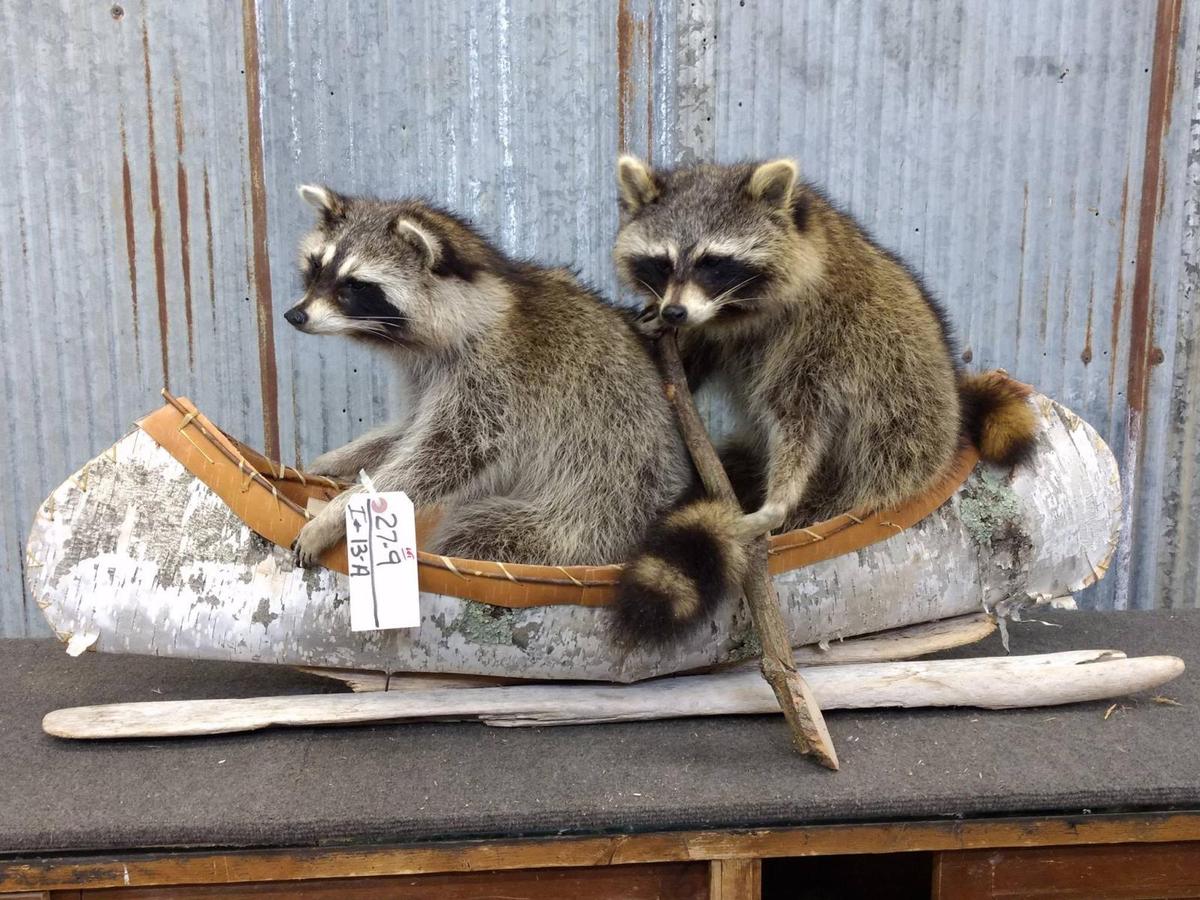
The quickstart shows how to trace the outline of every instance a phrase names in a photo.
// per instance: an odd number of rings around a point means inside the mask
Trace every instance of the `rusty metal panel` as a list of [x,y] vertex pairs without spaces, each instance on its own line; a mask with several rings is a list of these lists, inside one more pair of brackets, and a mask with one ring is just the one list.
[[[293,190],[299,183],[318,180],[342,191],[422,196],[465,213],[510,253],[577,267],[588,281],[608,291],[614,285],[608,250],[616,225],[615,190],[611,173],[618,140],[617,79],[618,19],[614,10],[591,2],[412,3],[400,6],[382,1],[346,5],[285,2],[264,5],[259,21],[268,215],[271,226],[270,260],[278,310],[285,307],[299,289],[294,246],[314,217]],[[387,362],[343,341],[300,334],[282,324],[278,332],[280,419],[285,457],[310,458],[396,411],[399,399],[391,394]]]
[[34,508],[53,487],[153,405],[162,384],[192,397],[225,426],[295,463],[347,438],[395,409],[386,362],[337,340],[296,334],[279,316],[298,290],[293,247],[311,219],[293,187],[314,179],[344,190],[419,194],[462,210],[511,252],[572,265],[605,293],[616,293],[608,252],[616,224],[612,161],[619,148],[667,161],[788,154],[920,271],[951,310],[971,366],[1003,366],[1083,414],[1110,441],[1123,463],[1128,526],[1113,574],[1083,599],[1092,605],[1194,605],[1200,574],[1197,317],[1197,0],[1117,4],[1079,0],[865,4],[831,0],[674,0],[442,2],[247,0],[240,4],[60,3],[32,13],[0,6],[0,150],[9,176],[0,201],[0,451],[9,479],[0,506],[0,634],[41,633],[40,617],[22,590],[23,542]]
[[[1171,508],[1156,514],[1163,485],[1164,450],[1159,445],[1172,379],[1157,376],[1162,344],[1182,311],[1178,246],[1187,161],[1181,153],[1192,91],[1153,93],[1153,84],[1193,83],[1196,7],[1175,2],[1128,4],[1065,2],[858,4],[799,0],[780,4],[677,3],[674,75],[679,106],[666,158],[796,156],[804,172],[860,218],[880,241],[918,268],[957,324],[964,358],[971,366],[1005,368],[1083,414],[1114,445],[1126,480],[1126,523],[1153,523],[1126,533],[1119,555],[1125,566],[1082,599],[1096,606],[1156,605],[1164,600],[1152,576],[1163,536],[1177,526]],[[1153,226],[1161,215],[1172,234],[1155,240]],[[1158,140],[1149,134],[1165,120],[1178,123]],[[1195,441],[1178,451],[1194,467]],[[1163,50],[1173,42],[1188,49],[1171,59]],[[1157,160],[1161,177],[1143,178]],[[1153,246],[1152,261],[1138,240]]]
[[61,3],[30,11],[8,3],[0,7],[0,82],[0,153],[6,161],[6,188],[0,192],[0,364],[4,398],[0,403],[0,454],[8,477],[0,506],[4,546],[0,552],[0,634],[45,633],[41,618],[22,588],[23,545],[32,512],[52,487],[160,402],[157,393],[165,383],[219,413],[228,426],[259,442],[263,433],[247,198],[249,191],[241,10],[223,5]]
[[1196,435],[1200,417],[1200,313],[1197,290],[1200,279],[1200,45],[1197,9],[1193,4],[1160,2],[1162,22],[1155,38],[1159,55],[1170,61],[1148,118],[1147,146],[1158,145],[1162,165],[1148,171],[1148,200],[1142,211],[1147,223],[1145,245],[1150,263],[1146,286],[1144,338],[1138,366],[1130,368],[1133,386],[1141,390],[1139,414],[1129,418],[1140,430],[1140,477],[1133,495],[1132,541],[1117,573],[1132,604],[1143,606],[1194,607],[1200,604],[1200,444]]

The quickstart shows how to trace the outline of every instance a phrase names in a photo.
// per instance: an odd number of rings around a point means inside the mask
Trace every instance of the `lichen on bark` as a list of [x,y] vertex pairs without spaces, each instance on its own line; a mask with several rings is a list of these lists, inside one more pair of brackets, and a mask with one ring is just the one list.
[[481,603],[466,600],[462,614],[452,622],[449,630],[459,632],[470,641],[491,644],[513,644],[513,621],[515,616],[511,611]]
[[971,477],[963,488],[959,503],[960,518],[972,540],[981,549],[992,549],[997,541],[1020,524],[1021,516],[1019,498],[1000,471],[992,466],[982,465]]

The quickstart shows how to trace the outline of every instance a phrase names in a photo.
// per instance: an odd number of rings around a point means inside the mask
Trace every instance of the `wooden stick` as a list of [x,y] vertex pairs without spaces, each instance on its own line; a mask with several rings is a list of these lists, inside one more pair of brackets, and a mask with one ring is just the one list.
[[995,619],[983,611],[976,613],[908,626],[842,640],[831,641],[826,646],[811,644],[795,648],[792,654],[794,662],[800,667],[907,660],[978,642],[993,634],[997,628]]
[[[761,672],[774,691],[791,732],[794,746],[802,753],[814,755],[821,764],[833,770],[840,768],[836,753],[821,711],[804,680],[796,671],[779,600],[767,568],[767,539],[765,535],[752,542],[748,549],[749,564],[741,585],[762,649]],[[659,342],[667,395],[674,408],[681,432],[702,482],[710,496],[739,506],[736,495],[700,418],[687,383],[674,332],[668,328]]]
[[[80,739],[184,736],[249,731],[274,726],[309,726],[407,720],[468,720],[503,726],[564,725],[722,715],[778,713],[777,699],[755,671],[735,671],[708,675],[670,677],[629,685],[535,685],[284,696],[256,698],[126,703],[57,710],[43,718],[43,730],[54,736]],[[1126,659],[1123,653],[1110,650],[1082,650],[1030,656],[880,663],[823,667],[804,670],[823,708],[969,706],[996,709],[1042,706],[1108,698],[1153,689],[1179,675],[1185,666],[1177,657],[1163,656]]]

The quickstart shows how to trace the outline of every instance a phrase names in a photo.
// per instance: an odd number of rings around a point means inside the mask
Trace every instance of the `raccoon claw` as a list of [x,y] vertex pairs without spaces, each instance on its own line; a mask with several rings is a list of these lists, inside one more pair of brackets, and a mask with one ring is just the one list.
[[290,549],[292,550],[294,566],[298,568],[310,568],[317,562],[310,552],[302,544],[299,535],[293,542]]
[[328,521],[323,521],[320,515],[303,526],[292,546],[295,565],[299,567],[310,568],[318,565],[320,555],[337,540],[336,528],[332,527]]
[[665,331],[665,324],[659,315],[657,306],[651,306],[643,310],[634,320],[634,326],[637,331],[649,338],[657,338]]

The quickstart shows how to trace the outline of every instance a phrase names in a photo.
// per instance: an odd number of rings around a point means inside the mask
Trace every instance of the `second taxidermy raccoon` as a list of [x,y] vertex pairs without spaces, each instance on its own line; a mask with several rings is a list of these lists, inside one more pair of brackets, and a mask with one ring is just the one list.
[[[300,245],[305,297],[284,315],[290,324],[310,334],[342,334],[377,345],[394,359],[411,402],[404,418],[315,459],[312,472],[351,480],[364,468],[380,491],[404,491],[417,507],[439,504],[443,513],[428,549],[436,553],[478,559],[554,565],[611,563],[627,557],[651,520],[687,488],[693,475],[651,356],[627,318],[581,286],[568,272],[511,261],[460,219],[418,201],[387,202],[341,196],[324,187],[305,186],[300,194],[320,211],[317,227]],[[347,491],[304,526],[295,544],[298,561],[308,565],[343,536]]]
[[947,470],[966,431],[985,459],[1009,466],[1029,455],[1037,422],[1022,387],[997,376],[964,376],[959,370],[946,318],[910,270],[813,188],[797,180],[797,167],[789,160],[727,166],[705,164],[656,173],[631,156],[618,162],[622,223],[613,253],[622,278],[652,301],[642,318],[649,331],[667,325],[679,327],[681,351],[693,388],[714,374],[725,381],[736,409],[749,426],[734,455],[738,469],[759,473],[757,485],[739,492],[751,515],[705,500],[671,511],[651,531],[645,547],[625,571],[619,588],[617,634],[626,644],[667,643],[683,635],[737,588],[746,560],[741,540],[749,522],[764,530],[799,527],[841,514],[888,509],[926,489]]

